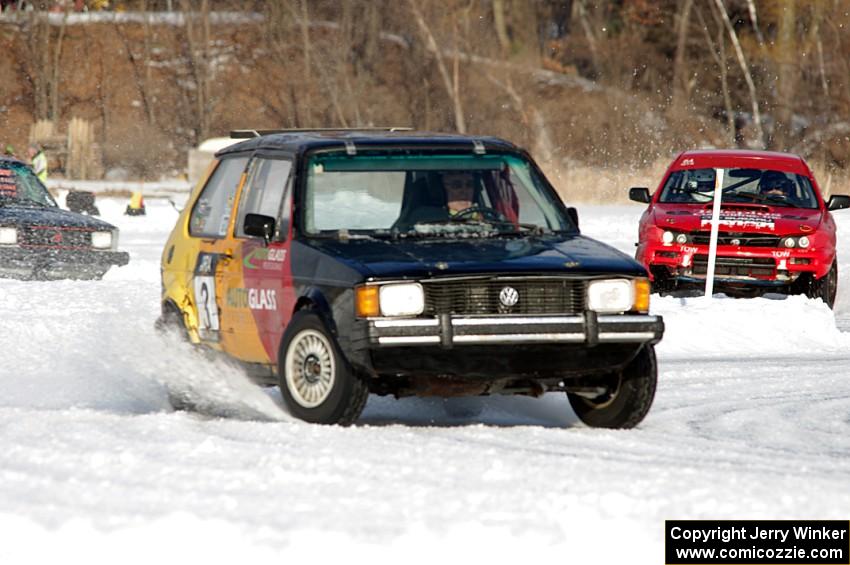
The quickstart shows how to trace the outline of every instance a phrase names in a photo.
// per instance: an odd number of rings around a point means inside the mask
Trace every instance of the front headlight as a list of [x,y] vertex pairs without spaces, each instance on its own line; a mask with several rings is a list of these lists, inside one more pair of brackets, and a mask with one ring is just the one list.
[[380,309],[383,316],[412,316],[421,314],[424,310],[424,292],[422,286],[418,283],[403,283],[399,284],[389,284],[380,287],[379,295]]
[[356,310],[358,317],[397,316],[415,316],[421,314],[424,310],[424,292],[420,283],[392,283],[380,286],[374,285],[357,287],[355,291]]
[[0,244],[5,245],[15,245],[17,242],[17,232],[16,228],[12,227],[0,227]]
[[628,279],[611,279],[591,281],[587,290],[587,308],[600,313],[619,313],[631,310],[634,304],[635,292],[633,281]]
[[99,232],[93,232],[91,235],[91,244],[93,248],[100,249],[108,249],[112,248],[113,236],[112,232],[107,232],[101,231]]
[[782,240],[782,244],[787,248],[794,248],[796,244],[795,238],[791,237],[787,237]]
[[801,236],[798,240],[798,244],[800,248],[808,248],[810,244],[810,239],[806,236]]

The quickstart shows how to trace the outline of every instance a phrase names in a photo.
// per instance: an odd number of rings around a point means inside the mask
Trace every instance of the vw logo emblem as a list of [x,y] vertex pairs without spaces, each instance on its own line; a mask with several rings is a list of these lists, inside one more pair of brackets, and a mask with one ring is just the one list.
[[500,291],[499,298],[501,304],[507,307],[511,307],[517,304],[519,297],[517,290],[510,286],[506,286]]
[[741,240],[736,238],[737,239],[732,239],[731,242],[732,245],[738,246],[741,244]]

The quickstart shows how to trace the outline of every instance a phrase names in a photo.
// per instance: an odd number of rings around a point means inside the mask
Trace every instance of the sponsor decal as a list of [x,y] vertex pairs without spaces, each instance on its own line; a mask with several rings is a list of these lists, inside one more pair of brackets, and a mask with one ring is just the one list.
[[781,251],[772,251],[772,253],[773,257],[782,259],[783,258],[789,258],[791,254],[791,250],[783,250]]
[[690,158],[686,159],[684,159],[680,162],[680,166],[693,166],[694,164],[694,159]]
[[276,290],[272,289],[238,288],[232,288],[227,291],[226,299],[228,306],[232,308],[248,308],[252,310],[277,310],[277,303]]
[[273,249],[262,247],[257,247],[244,257],[243,262],[243,267],[250,270],[254,270],[260,268],[265,269],[280,270],[286,257],[286,249]]
[[[719,218],[719,225],[730,227],[753,227],[774,229],[776,219],[780,218],[781,214],[739,210],[737,211],[721,211]],[[712,212],[705,211],[700,215],[701,227],[711,226]]]

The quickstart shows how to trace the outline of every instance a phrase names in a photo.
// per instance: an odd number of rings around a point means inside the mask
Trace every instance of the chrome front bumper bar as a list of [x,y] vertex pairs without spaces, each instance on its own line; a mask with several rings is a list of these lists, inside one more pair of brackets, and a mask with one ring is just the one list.
[[437,317],[397,319],[389,318],[373,318],[368,320],[369,343],[380,346],[440,345],[444,347],[473,344],[572,343],[593,345],[599,343],[655,343],[661,339],[664,329],[663,319],[659,316],[643,315],[598,315],[592,311],[581,315],[561,316],[461,316],[441,315]]

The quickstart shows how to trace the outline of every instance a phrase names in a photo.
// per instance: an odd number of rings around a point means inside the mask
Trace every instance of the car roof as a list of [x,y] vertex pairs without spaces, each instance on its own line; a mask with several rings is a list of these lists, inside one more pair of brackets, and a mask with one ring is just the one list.
[[29,164],[15,157],[7,155],[0,155],[0,164],[6,164],[10,163],[18,165],[30,166]]
[[670,170],[676,170],[706,168],[750,168],[769,169],[811,176],[810,171],[804,160],[800,156],[789,153],[770,151],[748,150],[726,150],[692,150],[683,152],[671,163]]
[[391,147],[467,149],[473,151],[477,146],[485,151],[492,150],[517,152],[522,150],[513,144],[500,138],[489,136],[477,136],[461,134],[412,131],[375,130],[309,130],[287,131],[282,129],[280,133],[270,133],[249,139],[218,151],[215,156],[219,158],[230,154],[263,149],[299,153],[309,150],[338,148],[343,149],[362,147],[376,148]]

